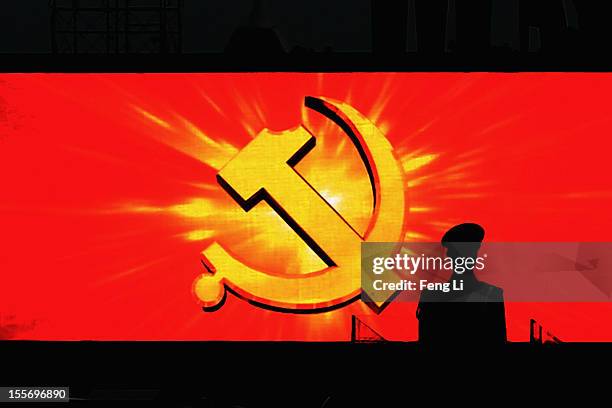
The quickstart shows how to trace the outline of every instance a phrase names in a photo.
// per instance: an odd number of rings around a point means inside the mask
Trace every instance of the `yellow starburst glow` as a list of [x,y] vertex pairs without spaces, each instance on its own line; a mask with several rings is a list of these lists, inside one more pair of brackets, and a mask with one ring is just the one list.
[[185,234],[184,235],[186,240],[193,241],[199,241],[207,239],[214,237],[215,233],[214,231],[210,230],[200,229],[202,230],[196,230],[190,231]]
[[[202,190],[202,197],[187,198],[181,202],[163,206],[155,205],[128,205],[129,211],[145,214],[150,213],[172,218],[185,229],[178,236],[187,241],[216,241],[229,248],[236,254],[242,254],[242,262],[254,268],[280,274],[302,274],[325,268],[324,263],[267,203],[261,202],[248,212],[243,209],[217,184],[191,183]],[[372,186],[360,156],[343,131],[328,119],[304,109],[302,113],[305,127],[315,136],[316,145],[294,168],[359,234],[364,234],[372,217],[373,205]],[[135,105],[134,109],[145,123],[157,130],[152,132],[157,139],[179,151],[197,159],[218,171],[239,152],[239,148],[217,137],[209,136],[191,120],[177,114],[158,115]],[[239,120],[244,129],[252,136],[265,124],[264,112],[256,100],[249,104],[244,98],[237,95],[236,102],[243,115]],[[420,150],[400,155],[399,160],[404,171],[412,176],[408,182],[419,183],[414,174],[439,158],[439,154]],[[390,99],[388,95],[377,98],[370,111],[369,118],[387,130],[391,125],[384,121],[384,111]],[[433,208],[422,205],[416,205],[406,211],[416,214],[432,212]],[[418,232],[411,231],[406,234],[407,240],[427,240],[428,236]],[[218,107],[212,99],[206,101],[214,107]],[[420,175],[424,181],[427,176]]]
[[[203,189],[204,198],[189,198],[179,203],[164,206],[130,204],[127,211],[145,214],[153,213],[174,218],[188,230],[179,236],[188,241],[199,241],[216,240],[239,254],[244,254],[244,262],[250,266],[274,273],[289,274],[302,274],[323,269],[326,265],[266,202],[257,205],[247,213],[218,185],[205,184]],[[365,168],[357,151],[344,133],[330,120],[309,115],[307,121],[308,128],[316,136],[316,146],[294,168],[358,233],[364,233],[372,216],[373,200],[372,189]],[[196,156],[194,149],[176,138],[187,133],[197,150],[211,152],[213,156],[197,154],[201,161],[217,169],[222,167],[239,151],[236,147],[208,136],[190,121],[174,114],[175,121],[165,119],[139,108],[135,107],[143,119],[151,125],[172,133],[164,142],[191,156]],[[240,108],[250,119],[250,123],[257,123],[264,118],[260,108],[250,107],[242,100]]]
[[440,156],[436,154],[425,154],[418,156],[409,156],[405,157],[401,160],[403,168],[405,172],[409,172],[414,171],[430,163]]
[[170,124],[162,119],[140,107],[134,105],[134,109],[139,113],[146,119],[155,124],[165,129],[169,129],[171,128]]
[[220,139],[214,139],[209,136],[201,129],[189,120],[177,114],[172,115],[174,120],[165,119],[138,106],[132,106],[133,109],[146,124],[156,128],[151,135],[161,142],[177,150],[206,164],[214,169],[218,170],[234,156],[239,150],[236,146]]

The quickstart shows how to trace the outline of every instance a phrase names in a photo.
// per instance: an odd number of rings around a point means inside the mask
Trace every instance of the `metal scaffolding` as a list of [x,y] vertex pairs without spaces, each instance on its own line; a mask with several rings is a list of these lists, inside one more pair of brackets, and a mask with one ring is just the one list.
[[183,0],[50,0],[51,14],[52,46],[53,53],[64,54],[119,54],[148,53],[153,54],[180,53],[182,48],[182,21],[181,16]]

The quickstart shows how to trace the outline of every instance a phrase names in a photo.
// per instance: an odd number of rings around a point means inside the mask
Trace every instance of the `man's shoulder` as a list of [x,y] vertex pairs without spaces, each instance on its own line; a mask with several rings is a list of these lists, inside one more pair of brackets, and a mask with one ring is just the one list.
[[491,300],[498,300],[503,301],[503,289],[494,285],[484,282],[480,281],[478,291],[481,295]]
[[437,290],[430,290],[425,288],[421,291],[420,296],[420,302],[437,302],[445,300],[448,296],[447,293]]
[[463,292],[445,292],[438,290],[431,290],[425,289],[421,291],[419,302],[422,303],[432,303],[452,301],[466,301],[471,302],[475,301],[480,302],[503,302],[504,298],[503,289],[494,285],[479,280],[475,288],[471,288]]

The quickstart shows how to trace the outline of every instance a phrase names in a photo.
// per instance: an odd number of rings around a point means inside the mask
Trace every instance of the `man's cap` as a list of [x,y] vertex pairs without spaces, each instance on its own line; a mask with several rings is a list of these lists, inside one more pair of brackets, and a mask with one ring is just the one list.
[[482,242],[485,233],[484,228],[477,224],[473,223],[464,223],[455,226],[449,229],[443,236],[441,241],[443,246],[447,243],[462,242]]

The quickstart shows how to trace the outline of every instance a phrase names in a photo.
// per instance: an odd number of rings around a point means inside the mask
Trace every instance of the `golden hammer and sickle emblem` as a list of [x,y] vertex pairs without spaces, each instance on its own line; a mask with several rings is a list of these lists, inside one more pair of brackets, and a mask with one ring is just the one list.
[[262,307],[291,312],[316,312],[342,306],[358,298],[361,292],[361,263],[360,251],[362,242],[397,242],[402,238],[405,212],[403,172],[393,154],[391,145],[380,130],[369,120],[348,104],[324,98],[306,97],[305,105],[331,119],[347,134],[359,153],[369,176],[373,197],[373,207],[370,221],[364,235],[357,233],[333,207],[293,168],[315,145],[316,138],[302,126],[278,133],[264,129],[217,174],[220,185],[247,211],[264,199],[328,266],[324,269],[303,274],[283,276],[253,269],[239,261],[218,243],[213,243],[202,252],[208,272],[198,277],[194,285],[195,294],[202,303],[205,310],[215,310],[223,304],[228,290],[247,301]]

